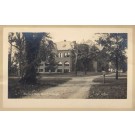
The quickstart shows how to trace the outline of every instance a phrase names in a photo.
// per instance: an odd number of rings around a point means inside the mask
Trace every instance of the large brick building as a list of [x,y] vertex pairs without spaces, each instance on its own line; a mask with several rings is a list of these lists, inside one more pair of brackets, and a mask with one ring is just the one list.
[[56,68],[52,70],[50,70],[45,67],[47,67],[47,63],[46,65],[45,62],[42,61],[38,69],[38,72],[41,73],[51,73],[49,72],[54,73],[67,73],[72,71],[72,64],[71,53],[72,43],[74,43],[69,41],[63,40],[65,41],[58,42],[56,43],[57,55],[55,58],[55,59],[57,62],[58,63],[57,68]]
[[[58,63],[57,67],[51,70],[50,71],[47,67],[47,62],[45,65],[45,62],[41,62],[40,67],[39,65],[38,72],[41,73],[68,73],[73,71],[73,62],[71,50],[72,49],[74,44],[75,44],[75,41],[72,41],[74,42],[63,40],[65,41],[58,42],[56,43],[57,55],[55,58],[56,62]],[[96,72],[97,72],[97,63],[96,61],[92,61],[92,63],[89,63],[89,71]],[[90,41],[86,43],[89,45],[91,45],[90,42]]]
[[56,61],[58,61],[58,66],[56,70],[58,71],[56,72],[67,73],[72,71],[72,61],[71,54],[72,56],[71,51],[72,46],[71,48],[72,42],[64,40],[64,41],[59,42],[55,43],[57,44],[58,56],[56,57]]

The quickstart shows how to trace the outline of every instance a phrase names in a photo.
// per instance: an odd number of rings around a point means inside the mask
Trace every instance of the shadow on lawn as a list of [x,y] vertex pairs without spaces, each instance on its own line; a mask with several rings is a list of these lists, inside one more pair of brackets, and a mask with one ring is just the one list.
[[8,81],[8,98],[21,98],[28,95],[31,95],[35,93],[39,93],[46,89],[51,87],[55,87],[68,81],[72,79],[70,78],[48,78],[40,79],[40,81],[36,84],[35,85],[21,84],[19,83],[19,79],[17,78],[9,78]]
[[100,84],[93,84],[90,89],[89,98],[92,99],[126,99],[127,97],[127,78],[123,77],[125,78],[120,78],[117,80],[113,77],[106,77],[105,85],[103,82],[103,78],[97,78],[94,80],[93,81],[93,82],[98,83]]

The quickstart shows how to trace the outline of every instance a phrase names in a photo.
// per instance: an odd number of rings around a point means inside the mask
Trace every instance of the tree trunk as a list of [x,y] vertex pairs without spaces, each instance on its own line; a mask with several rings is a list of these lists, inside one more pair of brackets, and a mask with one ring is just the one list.
[[87,74],[87,70],[85,68],[85,76]]
[[77,63],[75,63],[75,75],[77,75]]
[[36,71],[38,64],[37,65],[38,60],[37,62],[37,58],[39,51],[40,43],[41,39],[42,41],[43,33],[24,33],[24,35],[26,42],[25,50],[26,52],[26,62],[27,60],[26,65],[27,65],[24,72],[24,76],[21,78],[20,82],[23,83],[32,84],[36,84],[37,80],[37,71]]
[[[118,80],[118,53],[116,52],[116,80]],[[119,50],[115,50],[117,51]]]
[[37,80],[36,75],[36,70],[34,66],[30,65],[29,66],[26,70],[24,77],[21,78],[20,82],[23,83],[32,84],[36,84]]
[[77,55],[76,53],[75,64],[75,73],[77,76]]
[[[21,77],[23,77],[22,70],[22,60],[23,54],[22,56],[22,51],[20,51],[20,55],[19,58],[20,56],[19,61],[19,77],[23,78]],[[21,48],[20,50],[22,50]]]
[[86,76],[87,72],[86,63],[85,65],[84,63],[84,73]]
[[11,45],[9,57],[9,67],[8,65],[9,70],[7,71],[9,71],[9,75],[11,75],[11,71],[12,59],[12,43]]

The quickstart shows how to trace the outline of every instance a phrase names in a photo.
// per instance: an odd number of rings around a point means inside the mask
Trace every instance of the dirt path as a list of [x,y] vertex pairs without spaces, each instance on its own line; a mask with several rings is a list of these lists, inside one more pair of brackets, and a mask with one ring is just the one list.
[[67,82],[63,84],[61,84],[56,87],[52,87],[45,90],[41,90],[43,91],[40,93],[36,93],[30,96],[24,97],[27,98],[32,98],[49,99],[78,99],[76,98],[81,99],[87,99],[89,95],[89,91],[92,83],[92,80],[100,76],[98,75],[99,76],[83,77],[72,77],[72,79]]

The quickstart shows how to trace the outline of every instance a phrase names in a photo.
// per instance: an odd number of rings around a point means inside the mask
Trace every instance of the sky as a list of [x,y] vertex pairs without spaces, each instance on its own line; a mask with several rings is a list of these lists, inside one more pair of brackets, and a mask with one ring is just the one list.
[[44,28],[45,32],[49,32],[51,37],[53,38],[51,39],[55,42],[64,41],[62,40],[73,41],[80,42],[84,40],[85,41],[89,39],[93,41],[97,38],[96,37],[94,33],[93,32],[92,33],[90,29],[86,28],[45,28],[45,30]]
[[[57,43],[58,42],[66,40],[67,41],[76,41],[78,43],[83,42],[89,40],[90,40],[94,41],[96,38],[95,33],[94,31],[93,33],[91,28],[46,28],[42,29],[36,29],[37,31],[35,32],[45,32],[50,33],[50,35],[52,38],[53,42]],[[33,31],[34,33],[34,28]],[[13,49],[14,51],[14,48]]]

